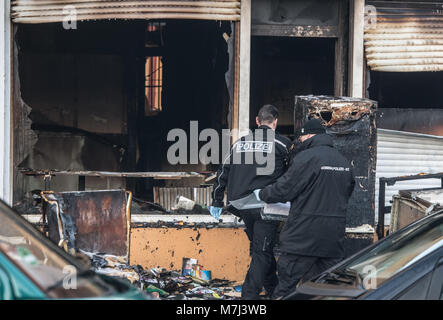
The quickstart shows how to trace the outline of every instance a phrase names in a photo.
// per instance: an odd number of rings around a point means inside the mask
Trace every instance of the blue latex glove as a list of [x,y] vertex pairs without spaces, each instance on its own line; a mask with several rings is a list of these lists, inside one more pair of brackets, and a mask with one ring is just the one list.
[[212,216],[217,220],[219,220],[220,214],[221,216],[222,209],[221,207],[217,207],[209,206],[209,210],[211,215]]
[[252,192],[255,194],[255,195],[258,201],[262,201],[261,200],[259,196],[259,193],[261,190],[262,189],[257,189]]

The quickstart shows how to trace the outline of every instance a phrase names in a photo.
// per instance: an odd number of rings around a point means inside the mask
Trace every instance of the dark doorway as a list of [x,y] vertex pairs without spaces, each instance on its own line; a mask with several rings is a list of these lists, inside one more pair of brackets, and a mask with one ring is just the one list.
[[311,94],[318,95],[334,95],[334,69],[335,39],[253,36],[251,40],[251,89],[250,124],[255,125],[255,116],[262,105],[269,103],[276,105],[279,109],[280,114],[279,125],[279,132],[289,135],[293,135],[293,120],[294,96]]

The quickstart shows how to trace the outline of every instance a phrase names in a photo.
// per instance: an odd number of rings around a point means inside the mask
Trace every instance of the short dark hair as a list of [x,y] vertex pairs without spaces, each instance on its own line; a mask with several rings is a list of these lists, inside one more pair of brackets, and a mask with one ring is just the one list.
[[270,104],[267,104],[260,108],[260,109],[257,116],[260,123],[270,123],[277,119],[279,114],[278,115],[278,110],[275,106]]

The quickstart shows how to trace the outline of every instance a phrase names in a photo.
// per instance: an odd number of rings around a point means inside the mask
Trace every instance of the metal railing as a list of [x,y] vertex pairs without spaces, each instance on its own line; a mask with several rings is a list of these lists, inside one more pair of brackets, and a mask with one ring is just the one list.
[[385,197],[386,185],[391,186],[395,185],[396,182],[401,181],[413,180],[430,179],[441,179],[441,185],[443,189],[443,173],[437,173],[435,174],[421,174],[405,176],[393,177],[388,178],[382,177],[379,178],[379,193],[378,216],[377,233],[378,239],[384,238],[384,222],[385,214],[390,213],[391,207],[385,205]]

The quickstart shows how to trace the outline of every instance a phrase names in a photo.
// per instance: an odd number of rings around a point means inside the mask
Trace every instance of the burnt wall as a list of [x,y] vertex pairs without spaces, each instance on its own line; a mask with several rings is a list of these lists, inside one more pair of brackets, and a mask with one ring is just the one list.
[[[24,134],[25,124],[30,125],[39,138],[35,147],[30,146],[24,151],[15,165],[39,169],[124,171],[205,170],[201,165],[169,167],[166,160],[167,149],[171,143],[166,141],[168,130],[175,128],[182,128],[189,132],[189,121],[198,120],[200,130],[209,127],[219,129],[228,127],[229,98],[225,81],[229,60],[226,37],[231,34],[230,24],[211,21],[177,21],[167,20],[161,34],[162,42],[160,47],[153,51],[145,46],[148,21],[119,21],[79,22],[76,30],[64,30],[61,24],[19,25],[15,27],[16,68],[15,77],[18,83],[14,105],[17,116],[14,137],[18,141],[25,140],[29,133]],[[161,56],[163,66],[162,111],[154,116],[145,114],[145,67],[146,56]],[[16,170],[15,175],[16,198],[21,199],[25,191],[42,186],[42,181],[27,181]],[[69,190],[77,184],[76,177],[59,180],[53,184],[57,191]],[[149,193],[151,181],[146,189],[142,180],[140,191]],[[133,190],[137,187],[131,182],[129,188]]]
[[163,268],[180,270],[182,265],[182,259],[185,257],[197,259],[199,263],[203,265],[206,270],[212,270],[212,278],[222,278],[237,281],[243,281],[249,266],[250,261],[249,250],[249,241],[245,233],[242,228],[213,228],[209,229],[201,227],[187,228],[156,228],[150,227],[146,228],[132,228],[131,235],[130,264],[139,264],[146,268],[164,267]]
[[125,97],[123,89],[123,58],[116,55],[81,53],[76,54],[68,53],[24,53],[20,56],[21,66],[21,78],[23,98],[32,108],[31,117],[35,125],[55,125],[85,130],[98,133],[121,134],[126,133],[125,122]]
[[254,0],[252,4],[252,24],[283,24],[306,25],[338,25],[339,7],[339,0],[303,0],[299,1],[287,0]]
[[22,99],[32,108],[31,117],[35,125],[56,125],[76,128],[98,133],[126,134],[126,94],[124,88],[125,57],[128,53],[127,47],[135,42],[136,32],[136,26],[125,23],[88,22],[79,24],[76,30],[64,30],[62,24],[22,25],[18,26],[16,40],[19,51],[18,57]]
[[443,92],[440,87],[443,81],[443,72],[378,72],[370,71],[368,75],[368,87],[367,94],[370,99],[379,101],[379,111],[377,117],[377,127],[383,129],[387,129],[436,135],[443,135]]
[[382,108],[377,115],[377,128],[394,130],[411,132],[443,136],[443,108],[435,108],[431,109],[425,108]]
[[[15,165],[15,170],[19,166],[40,169],[102,170],[119,171],[123,166],[121,147],[126,144],[127,124],[127,94],[125,84],[125,64],[128,54],[125,48],[134,40],[135,26],[123,23],[79,23],[77,30],[64,30],[61,24],[25,25],[17,25],[15,39],[15,78],[20,85],[16,88],[14,105],[15,119],[18,124],[31,120],[31,127],[38,136],[38,140],[34,147],[22,152],[23,156]],[[26,191],[43,188],[43,180],[23,176],[16,170],[14,175],[15,201],[21,199]],[[77,178],[55,178],[52,185],[55,190],[64,191],[77,187]],[[14,139],[21,138],[24,125],[17,125],[14,130]],[[28,106],[29,112],[23,114],[24,105]]]
[[265,37],[253,36],[251,46],[251,95],[250,124],[255,126],[255,118],[261,105],[272,103],[279,109],[279,130],[287,134],[293,134],[293,117],[294,95],[306,95],[310,94],[321,95],[334,95],[334,63],[335,43],[334,39],[275,37]]

